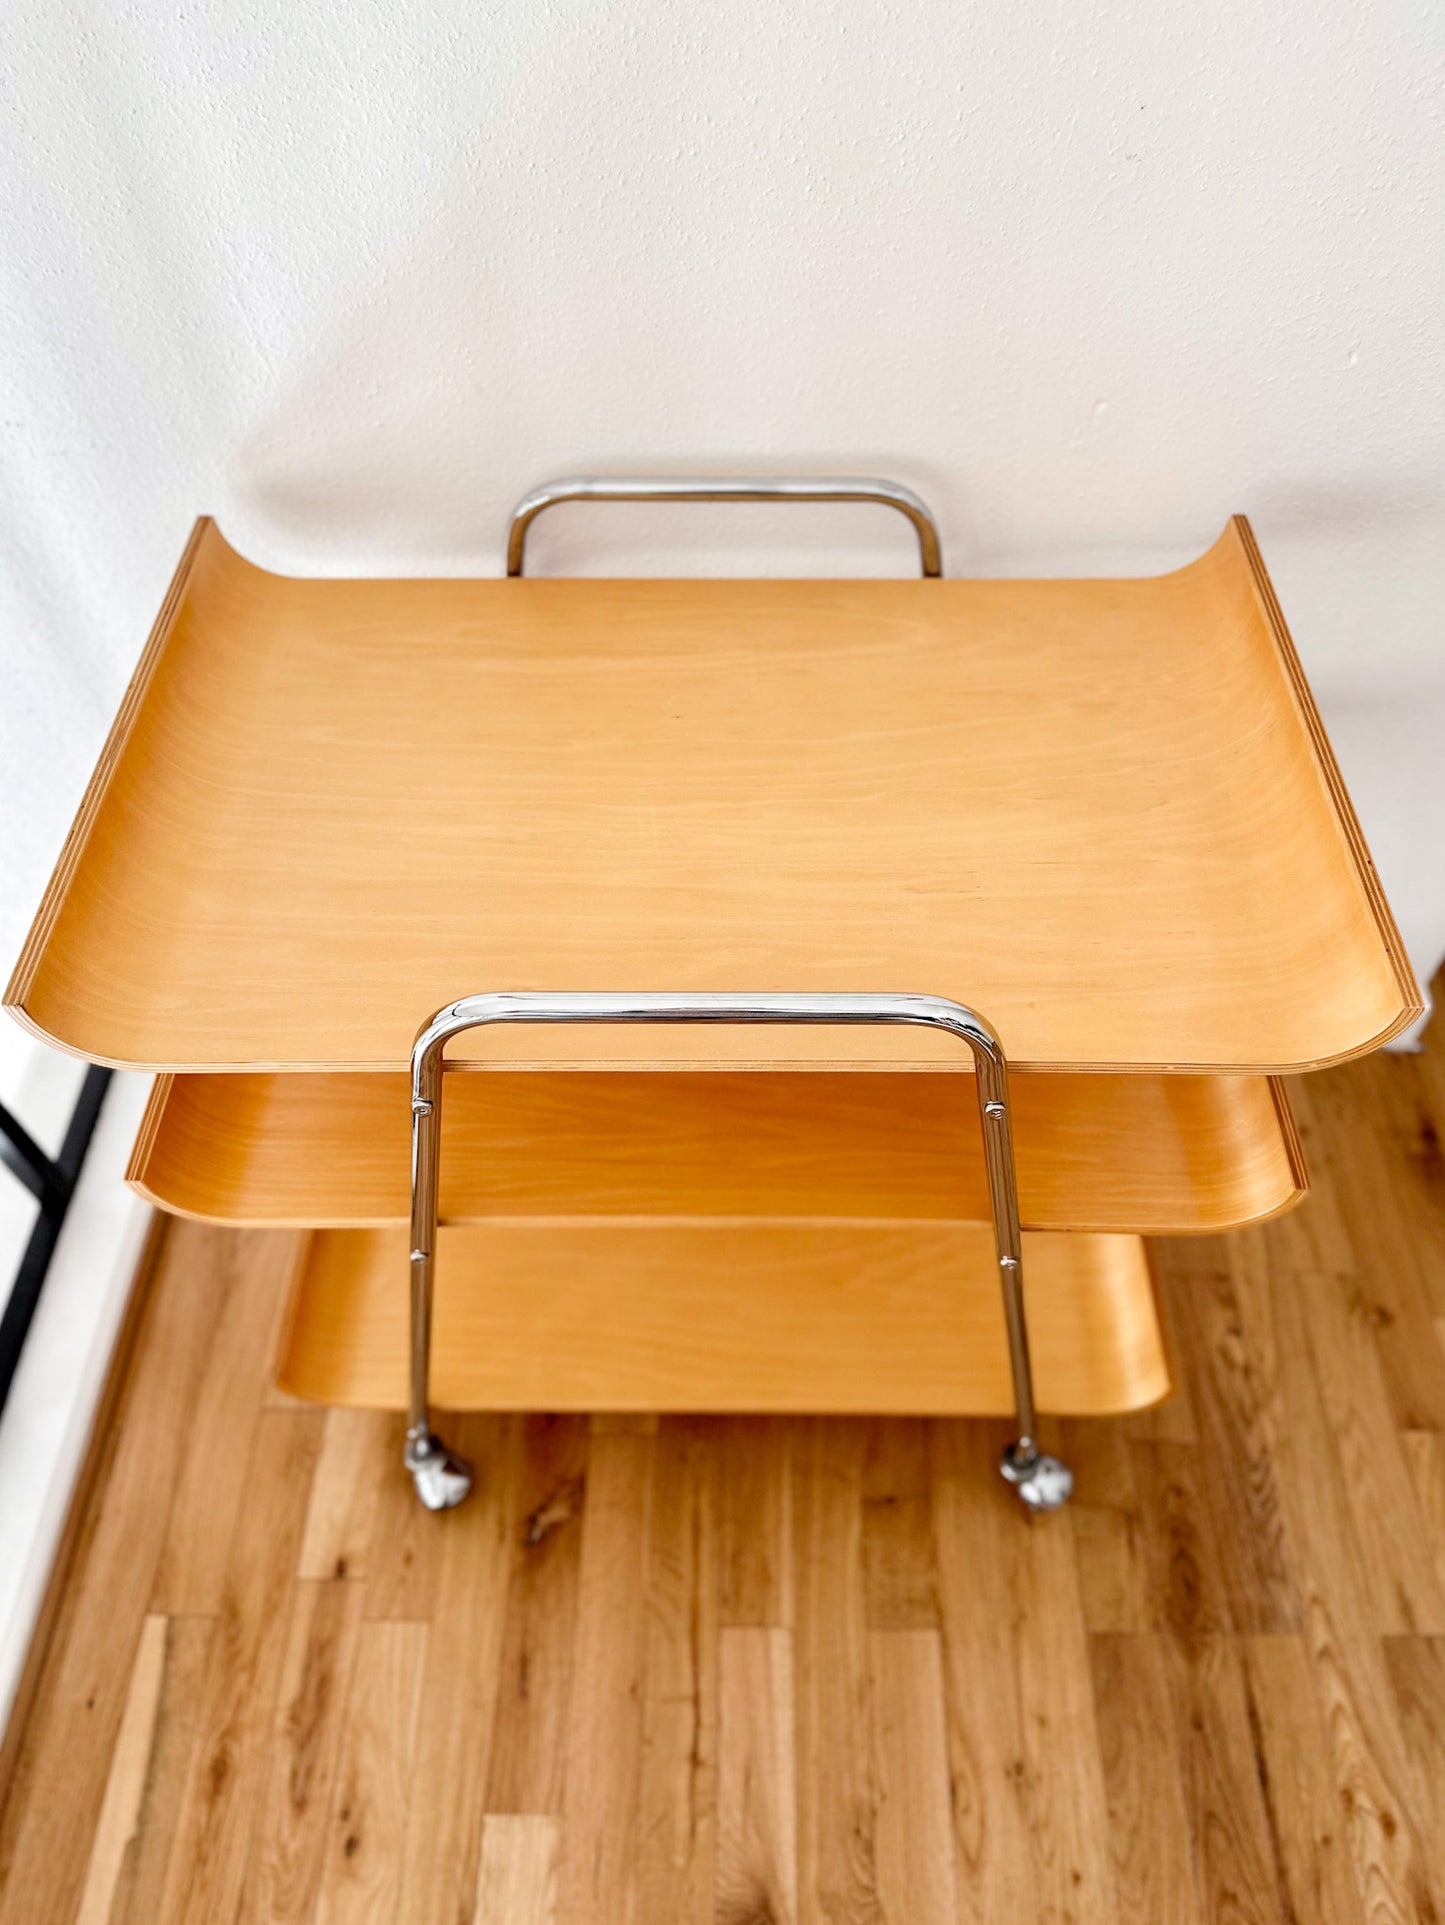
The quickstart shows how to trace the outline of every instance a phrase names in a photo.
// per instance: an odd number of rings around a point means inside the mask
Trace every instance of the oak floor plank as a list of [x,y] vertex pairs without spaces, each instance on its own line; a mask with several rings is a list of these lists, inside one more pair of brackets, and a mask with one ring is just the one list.
[[1008,1517],[997,1504],[992,1485],[1000,1440],[999,1428],[940,1421],[933,1429],[932,1496],[944,1665],[945,1715],[950,1767],[958,1901],[961,1918],[987,1925],[998,1919],[1035,1919],[1045,1915],[1036,1878],[1025,1788],[1029,1750],[1019,1678],[1011,1578],[1006,1555]]
[[1384,1659],[1413,1785],[1420,1857],[1420,1879],[1436,1900],[1445,1888],[1445,1639],[1391,1638],[1383,1640]]
[[1311,1185],[1304,1207],[1276,1220],[1271,1240],[1295,1267],[1352,1274],[1357,1268],[1356,1242],[1335,1181],[1333,1164],[1338,1126],[1332,1115],[1326,1071],[1323,1076],[1311,1075],[1290,1079],[1286,1088]]
[[557,1819],[534,1815],[497,1815],[488,1817],[484,1825],[477,1897],[470,1925],[555,1925],[560,1829]]
[[1161,1638],[1153,1634],[1100,1634],[1090,1638],[1092,1677],[1108,1808],[1108,1831],[1120,1925],[1202,1925],[1178,1753],[1173,1741],[1170,1684]]
[[960,1910],[968,1918],[1113,1919],[1115,1902],[1108,1848],[1107,1806],[1085,1626],[1071,1534],[1051,1528],[1060,1519],[1031,1520],[1009,1499],[995,1473],[1002,1432],[973,1424],[941,1423],[936,1430],[935,1513],[944,1643]]
[[1258,1772],[1238,1642],[1226,1636],[1211,1635],[1190,1639],[1162,1638],[1186,1808],[1193,1845],[1197,1888],[1204,1920],[1212,1925],[1275,1925],[1279,1915],[1278,1872]]
[[398,1478],[399,1460],[388,1447],[395,1434],[395,1421],[388,1413],[340,1408],[327,1411],[320,1456],[314,1477],[298,1564],[298,1576],[304,1579],[363,1579],[368,1573],[373,1531],[383,1478]]
[[1401,1439],[1416,1492],[1438,1578],[1445,1586],[1445,1436],[1434,1432],[1409,1432]]
[[1142,1633],[1153,1629],[1153,1614],[1145,1577],[1142,1521],[1139,1512],[1113,1506],[1081,1506],[1071,1520],[1085,1628],[1091,1633]]
[[209,1618],[167,1619],[163,1671],[141,1802],[133,1835],[128,1843],[110,1908],[109,1925],[152,1925],[160,1911],[171,1846],[199,1727],[203,1688],[216,1624]]
[[[1390,1395],[1394,1421],[1399,1428],[1445,1432],[1445,1352],[1436,1335],[1437,1302],[1432,1299],[1426,1274],[1422,1274],[1413,1225],[1419,1217],[1402,1220],[1390,1209],[1390,1197],[1399,1195],[1397,1181],[1382,1189],[1385,1215],[1395,1222],[1415,1260],[1407,1266],[1390,1252],[1372,1248],[1360,1265],[1361,1285],[1352,1308],[1372,1332]],[[1403,1149],[1385,1165],[1394,1179],[1404,1159]]]
[[1157,1404],[1121,1419],[1123,1434],[1137,1441],[1195,1444],[1198,1438],[1191,1374],[1182,1365],[1186,1356],[1181,1325],[1180,1300],[1188,1287],[1187,1276],[1177,1276],[1174,1268],[1182,1247],[1180,1239],[1160,1239],[1150,1245],[1155,1279],[1157,1309],[1166,1358],[1170,1361],[1171,1394]]
[[842,1420],[812,1419],[798,1423],[792,1454],[796,1777],[798,1808],[798,1914],[801,1925],[885,1925],[877,1882],[876,1808],[871,1770],[869,1674],[861,1539],[864,1428]]
[[1343,1815],[1346,1844],[1368,1920],[1436,1920],[1430,1849],[1416,1822],[1413,1777],[1380,1640],[1351,1634],[1340,1637],[1322,1607],[1311,1610],[1306,1636],[1311,1682],[1321,1709],[1326,1737],[1325,1750]]
[[489,1814],[561,1814],[566,1766],[566,1724],[576,1630],[577,1598],[588,1447],[588,1421],[576,1414],[526,1418],[522,1426],[503,1649],[486,1803]]
[[881,1630],[936,1629],[939,1623],[931,1503],[931,1446],[928,1422],[918,1419],[897,1421],[877,1420],[868,1424],[863,1471],[862,1545],[865,1581],[865,1610],[870,1627]]
[[1134,1453],[1122,1426],[1071,1422],[1063,1425],[1062,1452],[1076,1474],[1076,1490],[1067,1515],[1073,1541],[1085,1627],[1091,1633],[1143,1633],[1155,1628],[1150,1592],[1148,1544]]
[[1420,1054],[1404,1054],[1392,1060],[1402,1065],[1399,1075],[1382,1077],[1373,1084],[1373,1104],[1366,1118],[1366,1128],[1390,1130],[1397,1154],[1391,1165],[1401,1220],[1408,1232],[1435,1319],[1445,1318],[1445,1068],[1438,1040],[1432,1038],[1429,1046]]
[[869,1637],[873,1764],[877,1813],[877,1876],[884,1917],[916,1925],[953,1925],[957,1912],[946,1726],[943,1711],[941,1637],[932,1628],[873,1631]]
[[793,1430],[788,1420],[780,1417],[751,1418],[719,1418],[722,1620],[726,1626],[787,1626],[793,1622],[790,1451]]
[[1274,1359],[1281,1400],[1281,1427],[1276,1440],[1276,1472],[1296,1563],[1296,1575],[1305,1616],[1317,1606],[1338,1626],[1365,1633],[1394,1620],[1393,1600],[1387,1598],[1385,1619],[1380,1616],[1381,1573],[1369,1567],[1355,1520],[1345,1472],[1316,1371],[1309,1339],[1307,1307],[1296,1285],[1296,1268],[1282,1259],[1276,1242],[1246,1237],[1238,1241],[1254,1287],[1241,1293],[1240,1306],[1253,1346]]
[[210,1235],[207,1272],[196,1284],[207,1291],[211,1334],[168,1516],[167,1532],[152,1593],[151,1610],[168,1615],[216,1615],[220,1609],[230,1541],[244,1500],[261,1405],[256,1394],[256,1380],[270,1369],[273,1336],[299,1256],[301,1238],[283,1233],[243,1231],[236,1236]]
[[1117,1908],[1108,1842],[1107,1799],[1094,1705],[1092,1674],[1072,1544],[1067,1533],[1037,1526],[1052,1520],[1028,1520],[998,1488],[990,1494],[1004,1530],[1012,1581],[1012,1624],[1024,1751],[1021,1781],[1039,1905],[1043,1918],[1084,1922],[1113,1919]]
[[1391,1397],[1395,1421],[1402,1428],[1445,1430],[1445,1354],[1430,1340],[1432,1317],[1440,1306],[1440,1238],[1428,1234],[1440,1207],[1437,1194],[1439,1144],[1420,1123],[1415,1065],[1382,1059],[1363,1062],[1355,1075],[1331,1074],[1315,1079],[1312,1091],[1317,1111],[1328,1117],[1330,1126],[1322,1141],[1322,1159],[1349,1238],[1357,1284],[1353,1307],[1360,1322],[1371,1331]]
[[464,1918],[474,1905],[509,1577],[518,1430],[515,1419],[473,1416],[448,1419],[448,1441],[473,1465],[476,1481],[469,1502],[457,1509],[427,1516],[437,1547],[434,1608],[427,1642],[415,1761],[408,1780],[408,1804],[398,1897],[390,1916],[401,1925],[435,1925],[436,1919]]
[[636,1429],[608,1429],[590,1436],[578,1582],[576,1639],[566,1725],[567,1773],[560,1841],[557,1911],[560,1925],[581,1925],[585,1920],[626,1919],[630,1884],[637,1858],[646,1624],[643,1608],[656,1436]]
[[1383,1632],[1445,1633],[1445,1591],[1433,1563],[1423,1521],[1376,1354],[1358,1320],[1358,1299],[1344,1294],[1335,1278],[1306,1270],[1295,1277],[1324,1410],[1342,1473],[1346,1496],[1371,1585],[1375,1628]]
[[1296,1636],[1251,1637],[1243,1643],[1253,1739],[1285,1911],[1292,1925],[1365,1925],[1365,1913],[1350,1861],[1340,1796],[1330,1771],[1327,1738],[1304,1640]]
[[[384,1421],[366,1443],[375,1479],[375,1498],[366,1550],[365,1616],[372,1620],[431,1620],[437,1596],[444,1545],[449,1541],[436,1526],[437,1520],[418,1503],[412,1481],[402,1465],[405,1421],[400,1414],[382,1413]],[[449,1419],[449,1431],[459,1427],[459,1419]],[[492,1473],[483,1465],[483,1477]]]
[[638,1799],[638,1833],[629,1916],[636,1921],[667,1920],[670,1925],[711,1925],[714,1905],[717,1788],[719,1603],[717,1458],[712,1426],[707,1421],[666,1416],[660,1423],[655,1451],[646,1560],[643,1712]]
[[226,1559],[216,1629],[210,1651],[195,1749],[175,1830],[159,1918],[166,1925],[234,1918],[243,1897],[254,1825],[271,1762],[268,1741],[287,1651],[289,1607],[309,1486],[320,1444],[320,1413],[267,1411],[260,1418],[242,1506]]
[[11,1908],[11,1893],[22,1893],[41,1915],[68,1921],[79,1899],[149,1600],[211,1332],[205,1282],[215,1251],[210,1239],[167,1239],[157,1255],[129,1366],[102,1446],[68,1584],[59,1604],[45,1667],[0,1819],[0,1918]]
[[398,1915],[404,1852],[432,1627],[422,1622],[374,1620],[359,1626],[355,1659],[346,1694],[345,1725],[327,1823],[321,1831],[322,1850],[314,1925],[389,1925]]
[[1241,1291],[1259,1287],[1242,1263],[1249,1246],[1216,1239],[1182,1239],[1174,1258],[1174,1275],[1190,1285],[1179,1294],[1180,1334],[1189,1356],[1200,1442],[1200,1486],[1210,1507],[1213,1543],[1219,1555],[1222,1586],[1234,1630],[1241,1632],[1299,1632],[1303,1619],[1276,1468],[1282,1415],[1272,1353],[1247,1338],[1240,1298]]
[[150,1758],[153,1751],[164,1678],[167,1620],[158,1614],[145,1619],[90,1855],[85,1885],[77,1915],[77,1925],[104,1925],[110,1919],[126,1853],[138,1832]]
[[1173,1444],[1137,1444],[1134,1449],[1150,1577],[1154,1628],[1186,1639],[1233,1630],[1222,1560],[1215,1534],[1215,1512],[1205,1481],[1206,1466],[1198,1448]]
[[797,1925],[797,1863],[793,1645],[792,1632],[781,1628],[740,1626],[722,1629],[719,1642],[719,1746],[717,1848],[715,1867],[715,1925]]
[[249,1870],[239,1917],[250,1925],[269,1925],[311,1920],[321,1877],[325,1829],[361,1617],[362,1593],[355,1584],[331,1579],[298,1582],[293,1589],[288,1643],[270,1740],[269,1778],[249,1855]]

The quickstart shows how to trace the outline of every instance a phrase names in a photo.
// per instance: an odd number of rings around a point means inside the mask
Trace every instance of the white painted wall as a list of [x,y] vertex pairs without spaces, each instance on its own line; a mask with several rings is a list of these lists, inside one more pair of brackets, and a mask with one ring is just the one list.
[[[1433,0],[1079,0],[1035,9],[1012,0],[615,0],[456,0],[407,8],[356,0],[244,0],[65,7],[9,0],[0,30],[7,97],[0,123],[0,974],[16,952],[194,514],[209,509],[258,561],[309,571],[494,572],[507,508],[534,481],[578,468],[880,471],[919,486],[941,514],[950,572],[1131,572],[1169,567],[1202,550],[1234,508],[1252,513],[1420,973],[1445,951],[1445,391],[1442,375],[1445,18]],[[118,1182],[140,1089],[117,1085],[0,1438],[0,1716],[4,1712],[92,1406],[142,1220]],[[884,572],[913,564],[907,530],[876,510],[559,512],[536,531],[537,565],[595,572]]]
[[[457,0],[405,9],[353,0],[243,0],[69,8],[9,0],[4,55],[10,94],[0,139],[0,380],[4,385],[0,955],[14,955],[193,514],[209,508],[258,560],[309,571],[494,571],[507,507],[536,479],[579,468],[884,471],[921,488],[941,514],[950,572],[1133,571],[1167,567],[1203,549],[1233,508],[1251,512],[1422,975],[1445,950],[1445,384],[1442,380],[1445,17],[1426,0],[1084,1],[1038,8],[1003,0],[787,0]],[[537,564],[597,571],[886,570],[912,564],[906,529],[874,511],[613,510],[561,512],[536,534]]]

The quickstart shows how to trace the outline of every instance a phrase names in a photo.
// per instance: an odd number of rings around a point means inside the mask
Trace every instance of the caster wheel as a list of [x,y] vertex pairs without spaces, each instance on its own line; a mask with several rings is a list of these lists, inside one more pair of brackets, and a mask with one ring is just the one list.
[[1072,1471],[1057,1458],[1034,1449],[1021,1453],[1017,1445],[1009,1445],[1004,1452],[1000,1463],[1001,1474],[1014,1488],[1019,1498],[1030,1511],[1038,1513],[1055,1510],[1063,1506],[1072,1494],[1074,1482]]
[[407,1443],[405,1457],[406,1466],[412,1476],[418,1498],[427,1509],[434,1512],[458,1506],[472,1489],[473,1477],[470,1465],[450,1451],[435,1433]]

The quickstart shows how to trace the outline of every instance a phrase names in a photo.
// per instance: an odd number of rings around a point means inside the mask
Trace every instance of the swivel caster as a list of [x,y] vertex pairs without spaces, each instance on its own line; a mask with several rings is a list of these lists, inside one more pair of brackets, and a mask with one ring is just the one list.
[[1056,1510],[1064,1505],[1072,1494],[1074,1484],[1073,1473],[1061,1460],[1039,1450],[1031,1439],[1008,1445],[1001,1456],[1000,1473],[1015,1489],[1019,1498],[1031,1512],[1040,1513]]
[[418,1498],[427,1509],[434,1512],[458,1506],[472,1489],[473,1475],[470,1465],[450,1451],[435,1433],[426,1432],[416,1436],[407,1436],[403,1459],[413,1479]]

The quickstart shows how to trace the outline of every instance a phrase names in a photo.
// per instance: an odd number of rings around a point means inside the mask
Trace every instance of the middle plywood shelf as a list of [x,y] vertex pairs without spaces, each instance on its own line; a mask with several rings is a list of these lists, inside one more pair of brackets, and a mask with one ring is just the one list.
[[[850,1074],[469,1071],[447,1075],[441,1187],[441,1219],[456,1225],[506,1218],[540,1220],[753,1218],[985,1221],[990,1207],[971,1075],[966,1072]],[[1012,1080],[1021,1216],[1029,1229],[1163,1234],[1215,1232],[1277,1214],[1305,1192],[1303,1163],[1282,1085],[1270,1077],[1038,1075]],[[410,1104],[407,1077],[391,1073],[182,1074],[159,1078],[127,1173],[134,1188],[164,1209],[217,1222],[327,1228],[400,1225],[409,1215]]]

